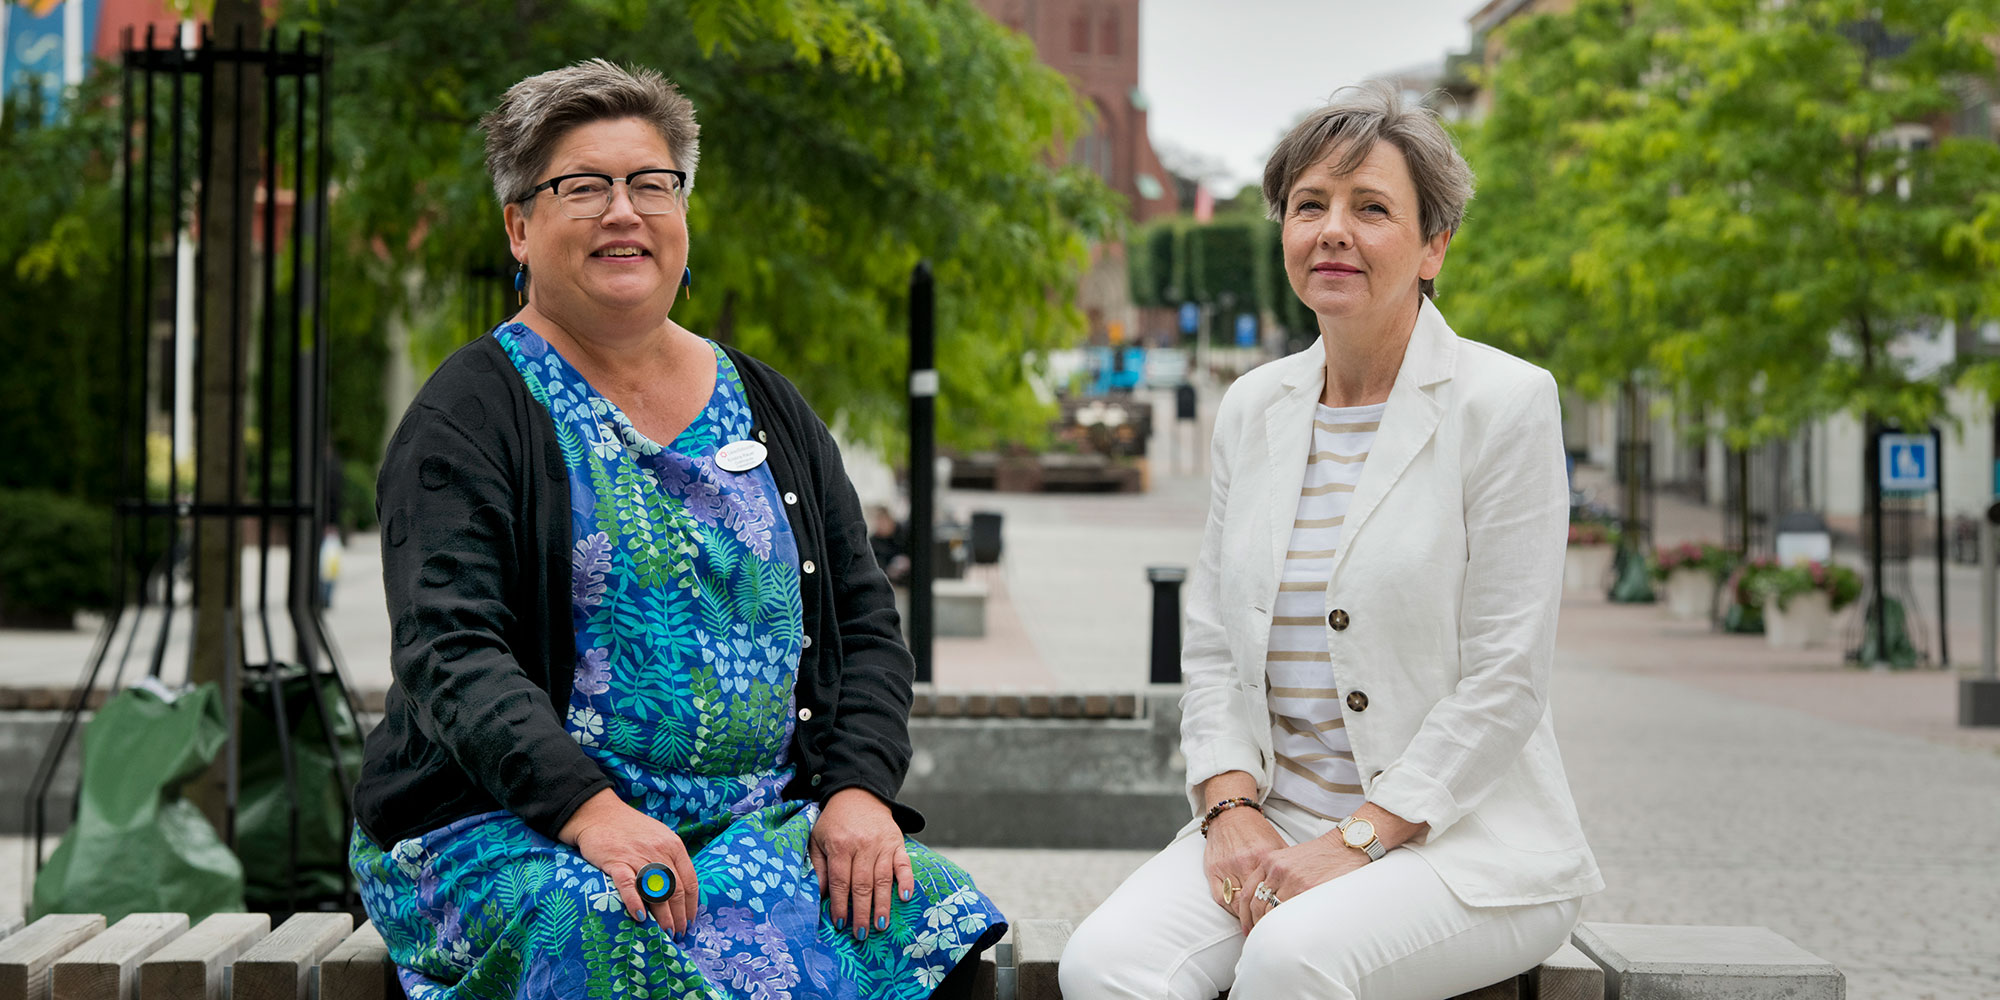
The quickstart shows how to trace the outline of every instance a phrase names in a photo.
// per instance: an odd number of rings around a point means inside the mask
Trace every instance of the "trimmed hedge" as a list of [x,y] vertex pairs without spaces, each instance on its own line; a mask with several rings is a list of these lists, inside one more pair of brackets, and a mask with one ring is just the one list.
[[69,627],[69,618],[79,609],[106,609],[113,603],[112,516],[106,506],[39,490],[0,490],[0,537],[7,541],[0,548],[0,622],[18,626]]

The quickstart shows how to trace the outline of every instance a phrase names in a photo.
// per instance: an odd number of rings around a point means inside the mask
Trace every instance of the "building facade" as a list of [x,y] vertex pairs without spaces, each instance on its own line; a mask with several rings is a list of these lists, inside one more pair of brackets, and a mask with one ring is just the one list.
[[[1035,46],[1040,60],[1068,78],[1086,109],[1088,133],[1067,141],[1069,162],[1088,167],[1124,198],[1134,225],[1180,211],[1174,186],[1151,145],[1147,127],[1147,102],[1139,86],[1141,0],[979,0],[981,7],[1000,24],[1027,37]],[[1080,281],[1077,302],[1089,321],[1091,343],[1117,343],[1131,339],[1139,328],[1137,311],[1130,300],[1124,244],[1109,241],[1093,247],[1090,267]]]

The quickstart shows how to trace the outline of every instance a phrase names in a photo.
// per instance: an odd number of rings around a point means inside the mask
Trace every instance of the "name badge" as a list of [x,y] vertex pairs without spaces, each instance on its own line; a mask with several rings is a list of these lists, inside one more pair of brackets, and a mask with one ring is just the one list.
[[764,444],[754,440],[739,440],[726,445],[719,449],[716,456],[716,463],[719,468],[732,473],[741,473],[751,470],[764,462],[768,454],[768,450]]

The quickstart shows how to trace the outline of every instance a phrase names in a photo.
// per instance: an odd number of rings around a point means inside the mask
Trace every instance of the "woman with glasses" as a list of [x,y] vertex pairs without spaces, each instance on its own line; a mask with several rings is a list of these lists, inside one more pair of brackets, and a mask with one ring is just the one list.
[[594,60],[520,81],[485,118],[487,160],[519,271],[522,311],[447,360],[412,402],[387,452],[378,485],[395,678],[358,785],[351,863],[411,1000],[484,996],[926,997],[969,993],[974,956],[1004,933],[1004,919],[959,868],[907,838],[923,820],[895,798],[911,755],[907,724],[913,666],[898,630],[891,589],[870,552],[867,525],[830,433],[791,384],[762,363],[689,332],[668,315],[691,278],[686,214],[698,156],[693,106],[658,74]]

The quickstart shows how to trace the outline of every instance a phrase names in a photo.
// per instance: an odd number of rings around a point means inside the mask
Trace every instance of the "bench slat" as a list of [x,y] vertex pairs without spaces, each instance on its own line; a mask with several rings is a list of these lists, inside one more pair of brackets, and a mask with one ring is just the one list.
[[238,956],[270,931],[270,917],[260,913],[225,913],[212,915],[146,959],[139,967],[137,997],[144,1000],[224,1000],[224,971]]
[[137,969],[142,960],[187,931],[190,919],[183,913],[135,913],[128,916],[56,961],[53,966],[52,991],[54,1000],[103,1000],[114,997],[120,1000],[132,1000]]
[[297,913],[241,955],[232,966],[230,1000],[306,1000],[311,970],[353,930],[353,916],[343,913]]
[[40,919],[23,930],[0,941],[0,997],[28,1000],[50,1000],[53,964],[59,959],[104,930],[107,921],[101,914],[51,914]]
[[1496,983],[1458,995],[1450,1000],[1525,1000],[1532,996],[1523,991],[1525,976],[1518,975]]
[[385,943],[371,922],[363,922],[360,926],[320,962],[320,1000],[406,1000]]
[[1068,920],[1029,920],[1015,923],[1012,928],[1016,977],[1015,982],[1015,1000],[1062,1000],[1057,971],[1058,963],[1074,928]]
[[1562,948],[1529,974],[1532,992],[1528,994],[1536,1000],[1605,1000],[1605,971],[1572,943],[1565,943]]
[[24,925],[23,917],[18,913],[9,910],[5,912],[0,912],[0,939],[4,939],[21,930]]

